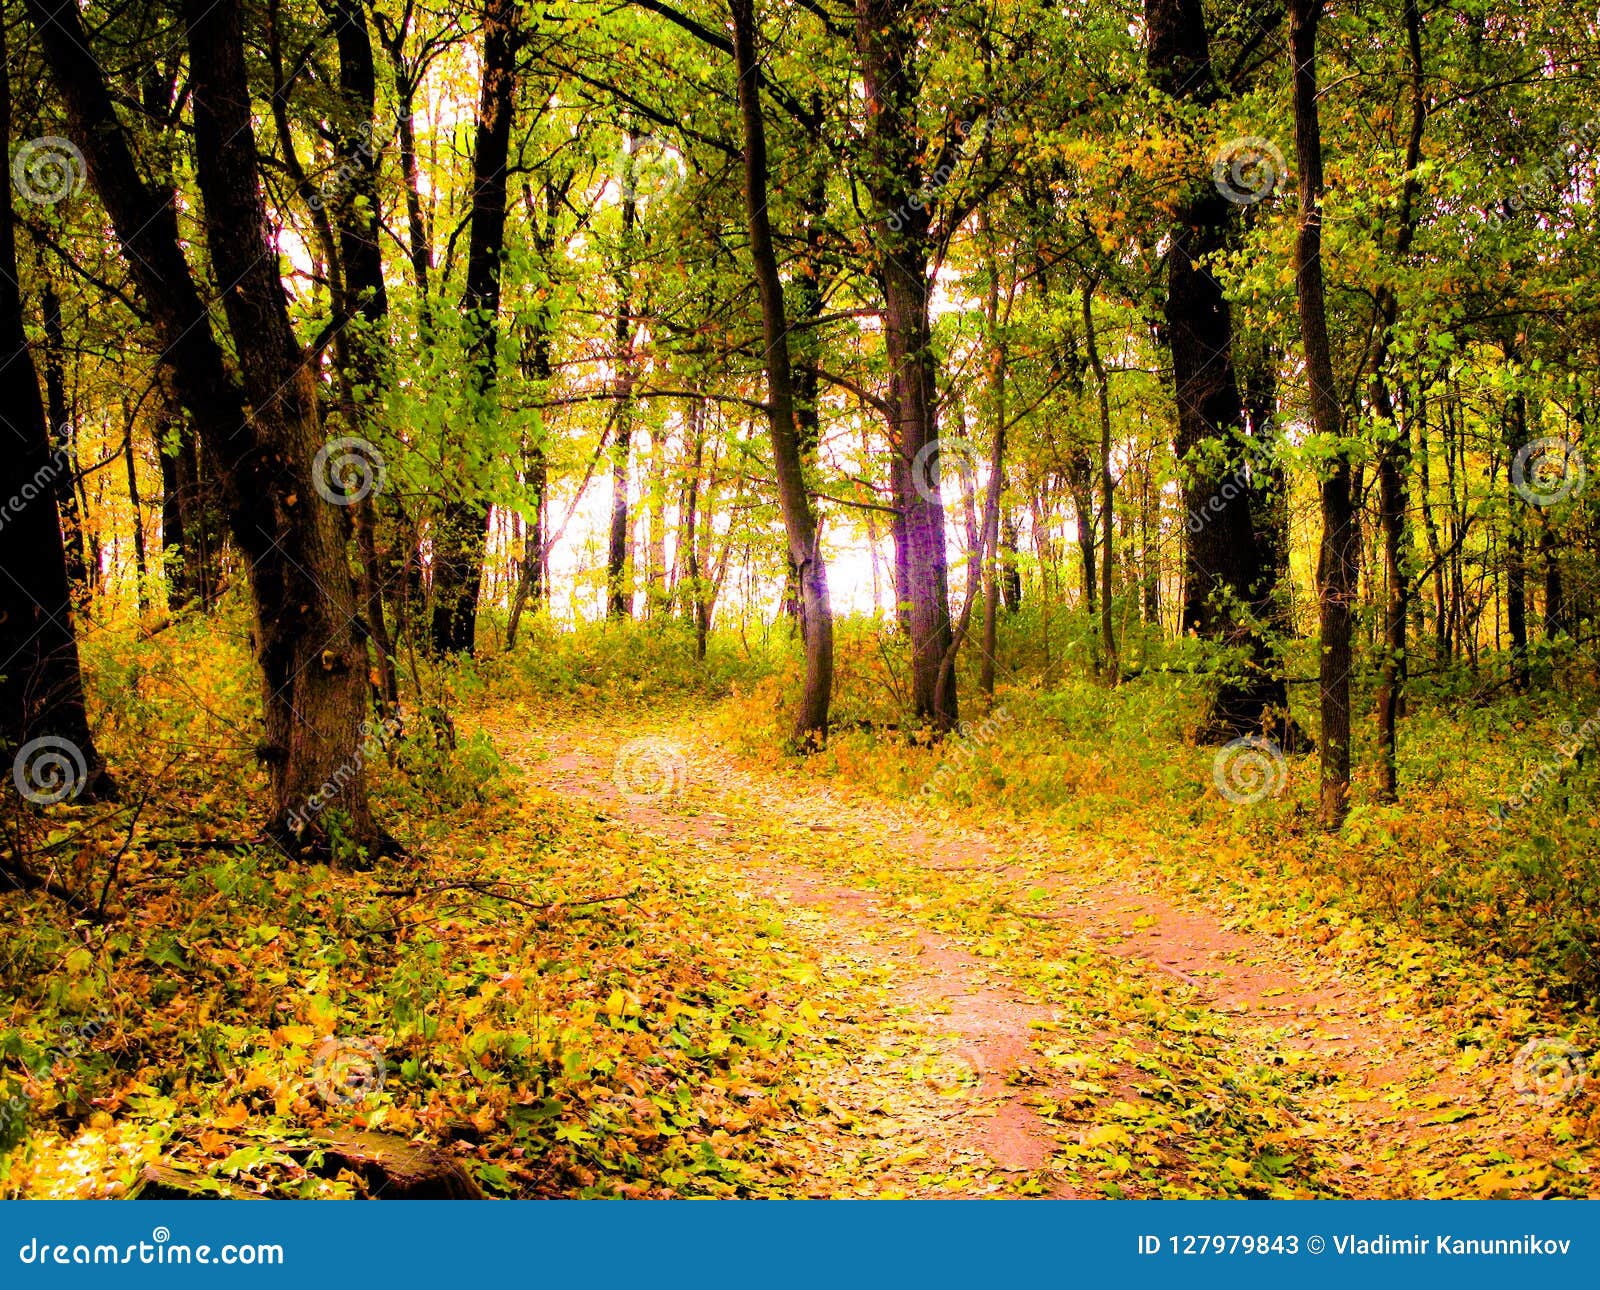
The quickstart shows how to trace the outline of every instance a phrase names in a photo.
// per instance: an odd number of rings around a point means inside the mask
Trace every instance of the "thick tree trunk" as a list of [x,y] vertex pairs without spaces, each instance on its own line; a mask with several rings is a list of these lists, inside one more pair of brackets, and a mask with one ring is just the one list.
[[866,104],[866,132],[870,163],[867,182],[877,208],[874,233],[879,255],[877,274],[884,301],[882,320],[890,379],[888,403],[894,414],[890,437],[898,489],[897,573],[903,571],[902,596],[911,639],[913,714],[941,734],[957,726],[958,706],[954,668],[945,666],[952,639],[943,507],[938,492],[940,473],[930,310],[930,222],[926,204],[918,196],[923,186],[916,121],[919,94],[917,21],[908,0],[855,0],[856,38]]
[[[1299,741],[1288,715],[1287,691],[1277,650],[1258,625],[1269,620],[1276,571],[1264,566],[1256,542],[1248,482],[1250,470],[1243,427],[1243,409],[1233,355],[1233,328],[1229,303],[1206,261],[1228,244],[1233,209],[1206,175],[1196,175],[1192,192],[1179,207],[1168,256],[1168,291],[1165,309],[1177,402],[1176,456],[1185,469],[1181,491],[1186,521],[1181,629],[1228,648],[1232,658],[1217,679],[1198,737],[1214,743],[1265,730],[1287,746]],[[1209,106],[1217,98],[1202,0],[1145,0],[1149,76],[1158,89],[1187,106]]]
[[[25,330],[10,192],[0,204],[0,576],[0,748],[6,760],[4,782],[35,802],[105,800],[115,789],[88,726],[72,612],[67,559],[58,509],[59,475],[69,466],[54,447]],[[10,79],[4,32],[0,30],[0,142],[11,140]]]
[[318,495],[313,462],[324,441],[313,374],[290,328],[283,288],[266,234],[267,222],[256,171],[256,149],[238,0],[186,0],[193,77],[196,161],[212,265],[220,280],[233,284],[223,299],[259,444],[248,465],[254,486],[272,509],[271,521],[285,560],[255,560],[258,612],[257,631],[265,682],[266,749],[273,770],[274,808],[269,830],[293,844],[326,845],[330,807],[345,817],[337,827],[358,844],[377,844],[360,765],[366,677],[365,651],[353,632],[355,609],[339,515]]
[[730,0],[739,101],[744,139],[745,180],[744,192],[752,259],[761,303],[770,431],[781,511],[800,595],[806,660],[804,694],[793,725],[796,741],[819,747],[827,738],[833,669],[833,621],[818,526],[805,480],[783,288],[768,213],[768,160],[755,45],[756,23],[753,0]]
[[1299,181],[1299,212],[1295,267],[1298,305],[1314,429],[1335,449],[1321,483],[1322,536],[1317,570],[1321,635],[1320,699],[1322,720],[1320,818],[1325,829],[1337,828],[1347,811],[1350,776],[1350,683],[1353,613],[1360,542],[1357,486],[1343,438],[1343,415],[1335,384],[1327,322],[1321,255],[1322,150],[1317,97],[1316,40],[1323,0],[1290,0],[1290,51],[1292,63],[1295,136]]
[[342,812],[341,833],[356,844],[374,848],[381,839],[367,807],[361,748],[365,664],[351,629],[354,607],[338,518],[315,489],[313,463],[322,439],[313,378],[292,335],[256,178],[256,154],[237,0],[195,0],[189,17],[198,169],[214,272],[232,286],[223,299],[252,410],[228,375],[205,308],[181,249],[175,210],[169,197],[143,184],[113,110],[103,73],[91,54],[76,6],[64,0],[29,0],[27,6],[90,173],[158,333],[178,393],[219,467],[228,521],[251,573],[266,732],[260,751],[272,778],[267,832],[291,847],[327,851],[326,810]]
[[[486,0],[481,90],[474,156],[474,177],[465,290],[462,305],[468,336],[466,349],[468,399],[473,426],[487,426],[495,417],[495,370],[507,206],[507,179],[514,106],[517,7],[514,0]],[[442,508],[434,538],[434,604],[431,637],[436,653],[472,654],[475,644],[477,609],[487,548],[490,509],[469,479],[464,485],[467,495],[454,497]]]

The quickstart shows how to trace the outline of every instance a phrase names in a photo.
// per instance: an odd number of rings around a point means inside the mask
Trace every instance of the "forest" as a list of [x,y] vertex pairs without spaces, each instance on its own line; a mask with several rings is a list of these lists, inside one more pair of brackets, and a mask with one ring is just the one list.
[[469,0],[3,0],[0,114],[10,174],[0,246],[0,1196],[12,1198],[1576,1197],[1593,1193],[1600,1118],[1587,1067],[1600,1040],[1600,501],[1585,464],[1600,448],[1600,14],[1534,0]]

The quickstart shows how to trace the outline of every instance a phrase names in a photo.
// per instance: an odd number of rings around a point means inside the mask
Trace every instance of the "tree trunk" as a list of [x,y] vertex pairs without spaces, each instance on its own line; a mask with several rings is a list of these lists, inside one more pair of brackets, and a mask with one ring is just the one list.
[[616,383],[615,430],[611,449],[612,483],[607,569],[607,617],[613,621],[632,617],[632,594],[627,581],[630,549],[629,464],[632,435],[632,407],[635,372],[632,272],[632,243],[637,215],[637,197],[632,158],[635,136],[630,132],[627,137],[627,152],[621,180],[621,235],[615,276],[617,312],[614,328]]
[[1020,561],[1020,541],[1019,528],[1014,511],[1006,507],[1002,512],[1001,561],[1001,586],[1003,606],[1008,614],[1015,614],[1021,609],[1023,600],[1023,585]]
[[45,360],[44,367],[47,425],[51,438],[52,451],[59,456],[63,468],[52,481],[63,529],[69,583],[75,594],[87,597],[91,589],[85,546],[82,516],[77,499],[73,421],[66,395],[65,370],[65,350],[60,301],[51,283],[46,281],[41,292],[45,337]]
[[[1381,322],[1373,373],[1373,405],[1389,430],[1378,456],[1380,514],[1387,593],[1384,618],[1384,636],[1376,701],[1379,753],[1378,801],[1393,802],[1398,799],[1397,720],[1403,709],[1407,651],[1411,533],[1409,521],[1410,426],[1397,424],[1389,376],[1391,337],[1398,315],[1398,299],[1386,283],[1377,296]],[[1418,0],[1406,0],[1404,15],[1411,73],[1411,115],[1394,258],[1404,261],[1413,241],[1415,200],[1419,189],[1418,171],[1427,110],[1421,40],[1421,15]]]
[[[523,567],[513,599],[507,625],[506,649],[508,653],[514,646],[522,615],[530,603],[537,612],[546,594],[546,563],[547,559],[545,521],[547,482],[547,464],[542,441],[524,445],[524,483],[532,496],[534,513],[527,526],[524,543]],[[524,343],[523,372],[539,392],[546,389],[551,376],[550,342],[547,319],[541,316],[532,323],[532,333]]]
[[691,458],[686,478],[683,511],[683,527],[689,595],[688,606],[695,634],[697,661],[704,661],[709,630],[709,614],[699,550],[700,542],[697,525],[705,443],[704,422],[704,402],[696,401],[690,408],[688,429],[691,441]]
[[1314,429],[1335,449],[1321,483],[1322,536],[1317,572],[1321,625],[1320,703],[1322,723],[1320,817],[1324,828],[1337,829],[1347,811],[1350,775],[1350,682],[1353,610],[1360,539],[1356,489],[1349,454],[1343,442],[1343,417],[1335,383],[1327,324],[1321,254],[1322,149],[1317,98],[1316,39],[1323,0],[1290,0],[1290,42],[1299,191],[1299,210],[1295,265],[1298,306]]
[[[1526,692],[1530,683],[1526,597],[1527,572],[1525,522],[1527,504],[1517,491],[1512,481],[1513,464],[1518,452],[1528,442],[1526,396],[1518,390],[1508,400],[1504,425],[1504,443],[1506,454],[1507,514],[1505,566],[1506,582],[1506,623],[1511,642],[1510,663],[1512,687],[1519,692]],[[1515,362],[1517,354],[1516,346],[1507,344],[1507,360]]]
[[330,806],[343,813],[342,836],[369,850],[381,841],[367,805],[361,748],[365,665],[351,629],[354,607],[338,519],[315,489],[313,463],[322,439],[313,379],[290,329],[257,181],[255,145],[237,0],[192,0],[189,31],[195,106],[195,146],[213,268],[218,279],[234,284],[223,299],[252,411],[228,376],[207,313],[181,250],[175,210],[170,197],[142,183],[75,6],[64,0],[26,0],[75,137],[158,333],[176,388],[219,468],[228,521],[251,573],[266,732],[260,751],[272,778],[267,832],[291,847],[327,853],[330,839],[322,820]]
[[136,428],[134,410],[130,400],[125,400],[125,432],[123,446],[123,455],[127,488],[129,497],[135,558],[134,575],[137,611],[141,617],[147,612],[149,577],[141,495],[138,484],[134,438]]
[[[1242,403],[1234,361],[1232,320],[1228,300],[1206,262],[1228,244],[1233,209],[1205,174],[1194,176],[1192,191],[1179,206],[1168,257],[1168,290],[1165,312],[1177,402],[1176,456],[1184,469],[1181,496],[1186,514],[1182,630],[1228,648],[1235,659],[1216,680],[1199,736],[1205,742],[1223,742],[1254,732],[1271,731],[1286,747],[1299,741],[1287,712],[1287,693],[1277,649],[1257,625],[1270,620],[1274,571],[1264,567],[1254,537]],[[1202,0],[1145,0],[1149,75],[1158,89],[1187,106],[1207,107],[1217,98]]]
[[1095,377],[1100,430],[1099,453],[1099,476],[1103,540],[1101,556],[1100,627],[1106,679],[1115,684],[1121,676],[1113,624],[1112,590],[1113,584],[1113,548],[1114,484],[1111,466],[1111,422],[1107,373],[1099,353],[1093,315],[1093,288],[1085,283],[1082,294],[1082,309],[1089,365]]
[[[335,121],[336,146],[349,181],[335,190],[334,213],[343,283],[333,321],[337,332],[344,414],[353,430],[370,436],[389,376],[386,369],[388,300],[381,257],[377,150],[373,142],[376,107],[376,72],[364,11],[357,0],[334,0],[334,26],[339,56],[340,117]],[[352,505],[362,625],[372,645],[376,663],[378,706],[387,718],[398,708],[398,683],[395,650],[384,615],[384,559],[377,548],[377,507],[371,491]]]
[[[9,765],[4,780],[33,802],[98,801],[115,796],[114,786],[88,726],[72,612],[68,566],[58,509],[59,475],[69,467],[53,444],[25,330],[10,192],[0,204],[0,423],[5,429],[5,450],[0,453],[0,573],[0,710],[0,739]],[[10,67],[4,32],[0,30],[0,141],[11,141]]]
[[804,692],[794,724],[795,739],[808,746],[820,746],[827,738],[833,668],[833,621],[818,527],[804,473],[782,283],[768,215],[768,160],[755,45],[756,23],[753,0],[730,0],[738,93],[744,139],[745,182],[744,192],[752,259],[761,303],[769,422],[781,511],[801,599],[806,665]]
[[876,271],[884,302],[882,321],[890,379],[888,403],[893,413],[890,437],[898,488],[899,524],[896,571],[903,570],[902,594],[911,638],[913,715],[941,734],[957,726],[958,706],[954,668],[944,665],[952,639],[943,507],[938,492],[940,472],[930,311],[930,218],[920,195],[923,185],[916,123],[919,94],[917,21],[909,0],[855,0],[856,38],[866,105],[866,138],[870,162],[866,181],[877,210],[874,232],[878,253]]
[[[507,214],[507,180],[514,107],[517,8],[515,0],[486,0],[481,90],[474,154],[474,175],[465,289],[462,304],[466,330],[467,391],[472,427],[488,427],[497,416],[495,378],[502,268]],[[475,644],[477,609],[487,549],[490,508],[471,480],[466,480],[463,495],[451,498],[442,508],[434,538],[434,603],[431,638],[436,653],[472,654]]]
[[[1007,349],[1000,324],[999,260],[993,249],[994,243],[986,208],[979,215],[981,233],[987,246],[986,256],[989,279],[985,308],[990,354],[990,384],[994,429],[993,461],[998,475],[992,482],[997,497],[1003,492],[1007,407],[1006,403]],[[1000,546],[1000,508],[997,504],[992,514],[987,507],[981,545],[985,555],[982,565],[983,612],[979,688],[983,694],[993,698],[995,683],[998,620],[1003,577]]]

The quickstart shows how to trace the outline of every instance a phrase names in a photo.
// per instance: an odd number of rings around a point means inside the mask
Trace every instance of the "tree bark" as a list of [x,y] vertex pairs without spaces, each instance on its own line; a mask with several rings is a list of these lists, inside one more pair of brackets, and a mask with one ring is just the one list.
[[135,419],[131,402],[125,399],[125,432],[123,444],[123,455],[127,488],[129,498],[135,559],[134,578],[137,610],[141,617],[147,612],[149,579],[142,501],[137,478],[135,442]]
[[752,258],[762,310],[765,367],[768,391],[768,417],[782,517],[800,595],[806,663],[802,700],[794,722],[794,739],[807,746],[820,746],[827,738],[833,669],[833,620],[817,520],[805,481],[783,288],[768,213],[768,161],[764,119],[759,94],[754,0],[730,0],[739,101],[744,140],[744,194]]
[[[0,203],[0,575],[0,715],[0,739],[8,762],[3,779],[37,801],[74,800],[89,802],[115,797],[115,788],[88,725],[77,643],[73,628],[69,573],[58,508],[59,475],[70,466],[53,444],[24,323],[10,191]],[[10,69],[4,32],[0,30],[0,141],[11,141]]]
[[1100,431],[1099,450],[1099,477],[1102,531],[1100,606],[1100,627],[1106,679],[1114,684],[1121,676],[1113,624],[1112,590],[1113,584],[1113,549],[1114,483],[1111,466],[1111,424],[1108,377],[1099,353],[1093,315],[1093,286],[1085,283],[1082,294],[1082,308],[1088,361],[1095,378]]
[[[1398,317],[1398,300],[1393,289],[1384,283],[1377,298],[1381,323],[1373,372],[1373,405],[1389,430],[1378,456],[1380,511],[1387,592],[1384,616],[1384,636],[1376,699],[1379,752],[1378,801],[1395,802],[1398,794],[1397,720],[1404,708],[1404,682],[1407,660],[1407,618],[1409,611],[1409,558],[1413,540],[1409,519],[1410,432],[1408,407],[1407,425],[1397,423],[1389,373],[1392,332]],[[1418,175],[1427,111],[1421,39],[1421,14],[1418,0],[1406,0],[1404,15],[1411,76],[1411,113],[1395,249],[1395,260],[1406,260],[1414,237],[1416,197],[1420,186]]]
[[[1513,482],[1513,466],[1517,453],[1528,441],[1526,396],[1519,389],[1508,400],[1504,422],[1504,444],[1506,456],[1507,510],[1505,565],[1506,623],[1511,642],[1510,671],[1512,688],[1525,693],[1531,682],[1528,648],[1527,613],[1527,571],[1525,517],[1528,504],[1517,492]],[[1515,344],[1507,343],[1506,350],[1507,362],[1515,362],[1519,352]]]
[[905,579],[897,591],[903,599],[911,638],[913,715],[941,734],[956,727],[959,717],[954,668],[944,666],[952,639],[944,513],[938,490],[940,472],[930,309],[930,216],[922,194],[923,184],[916,120],[920,86],[917,17],[909,0],[855,0],[855,33],[866,103],[867,185],[877,209],[874,232],[878,253],[876,271],[884,302],[882,321],[890,378],[888,403],[893,412],[890,437],[898,489],[897,570]]
[[1325,829],[1337,828],[1347,812],[1350,775],[1350,681],[1353,610],[1360,543],[1357,495],[1350,458],[1343,440],[1343,415],[1335,384],[1327,322],[1321,255],[1322,150],[1317,96],[1316,41],[1323,0],[1290,0],[1290,42],[1299,197],[1295,269],[1298,307],[1314,428],[1333,451],[1321,483],[1322,534],[1317,573],[1321,626],[1320,704],[1322,717],[1320,819]]
[[632,243],[637,215],[637,196],[632,165],[632,150],[636,140],[630,131],[627,137],[627,154],[621,179],[621,232],[615,276],[617,314],[613,330],[616,404],[611,456],[612,471],[610,523],[607,566],[607,616],[614,621],[632,617],[632,594],[627,582],[631,539],[629,489],[635,356],[632,278]]
[[[356,433],[371,436],[388,380],[386,365],[388,300],[381,257],[378,152],[374,142],[376,119],[376,75],[371,41],[360,0],[334,0],[333,19],[339,58],[340,117],[335,123],[336,148],[351,179],[335,193],[334,216],[342,273],[342,294],[333,321],[341,342],[338,347],[345,417]],[[370,491],[351,507],[357,551],[361,623],[372,645],[376,663],[378,706],[387,718],[398,709],[398,684],[395,648],[384,616],[384,569],[388,562],[377,547],[377,502]]]
[[[1288,716],[1287,691],[1278,652],[1262,627],[1270,620],[1275,571],[1264,566],[1254,538],[1256,528],[1248,486],[1250,469],[1234,355],[1231,308],[1207,261],[1228,245],[1233,209],[1206,176],[1195,176],[1193,190],[1178,206],[1168,257],[1168,288],[1165,312],[1178,411],[1174,451],[1184,471],[1181,493],[1186,516],[1181,629],[1228,649],[1233,658],[1217,676],[1198,738],[1206,742],[1225,742],[1245,734],[1267,732],[1289,747],[1299,738]],[[1218,97],[1202,0],[1145,0],[1149,76],[1158,89],[1188,107],[1210,107]]]
[[[474,174],[466,280],[462,306],[467,332],[466,356],[468,397],[473,427],[486,428],[495,420],[495,371],[507,207],[507,180],[514,107],[517,8],[515,0],[486,0],[481,88],[474,157]],[[436,653],[473,654],[478,603],[487,548],[490,508],[470,479],[463,484],[464,495],[452,497],[442,508],[434,538],[434,603],[431,638]]]
[[338,519],[313,486],[313,462],[322,438],[314,381],[291,331],[257,182],[256,154],[237,0],[192,0],[189,37],[195,101],[195,146],[213,268],[219,280],[233,284],[223,300],[240,363],[244,390],[232,382],[181,248],[173,202],[142,182],[75,5],[63,0],[26,0],[74,134],[164,349],[174,385],[218,467],[229,525],[247,563],[255,602],[255,643],[261,671],[265,736],[259,750],[272,779],[267,833],[297,851],[329,852],[328,807],[342,813],[341,833],[358,846],[374,849],[381,840],[368,808],[360,748],[365,666],[351,629],[354,606]]
[[65,368],[65,347],[60,300],[52,284],[46,280],[41,292],[45,339],[44,369],[47,425],[53,452],[59,455],[64,467],[53,481],[63,529],[69,584],[77,595],[87,597],[92,589],[86,555],[82,515],[79,507],[75,483],[76,467],[72,418],[66,395]]

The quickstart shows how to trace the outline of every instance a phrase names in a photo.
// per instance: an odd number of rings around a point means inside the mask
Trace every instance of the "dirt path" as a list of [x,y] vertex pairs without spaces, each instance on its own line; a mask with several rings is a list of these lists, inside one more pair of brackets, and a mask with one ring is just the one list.
[[[913,817],[905,805],[740,762],[689,721],[589,720],[528,730],[513,713],[492,713],[482,722],[504,753],[547,789],[591,800],[599,811],[677,847],[685,864],[711,868],[790,911],[783,933],[806,944],[824,973],[848,973],[879,984],[878,1006],[838,1021],[852,1032],[853,1057],[822,1075],[833,1102],[872,1147],[855,1161],[888,1188],[926,1194],[930,1172],[946,1191],[1081,1195],[1087,1179],[1127,1178],[1129,1194],[1215,1194],[1215,1173],[1251,1169],[1268,1180],[1280,1157],[1315,1182],[1298,1188],[1348,1195],[1429,1194],[1489,1171],[1500,1158],[1536,1165],[1558,1152],[1542,1131],[1551,1111],[1520,1098],[1504,1062],[1488,1062],[1400,1004],[1401,995],[1275,938],[1230,929],[1213,913],[1106,871],[1091,853],[1011,824],[968,828]],[[1154,1124],[1164,1146],[1143,1150],[1141,1132]]]

